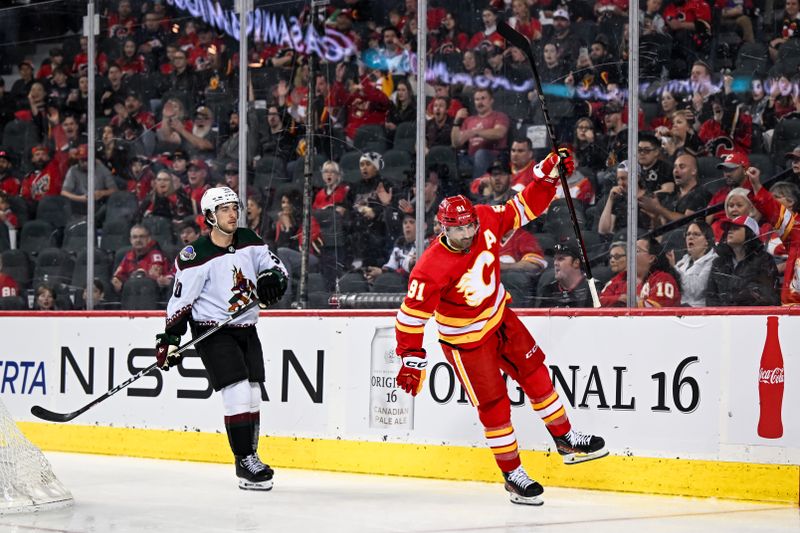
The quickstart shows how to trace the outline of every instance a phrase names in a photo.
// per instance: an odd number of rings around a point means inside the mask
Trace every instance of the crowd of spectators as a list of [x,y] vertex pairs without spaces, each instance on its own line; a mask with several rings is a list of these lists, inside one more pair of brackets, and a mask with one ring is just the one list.
[[[65,309],[84,306],[87,203],[94,199],[96,228],[95,286],[101,305],[125,308],[163,306],[172,283],[172,261],[182,246],[206,231],[198,206],[205,189],[224,184],[239,192],[239,169],[247,176],[246,221],[283,259],[294,278],[282,306],[296,300],[302,243],[302,189],[307,154],[312,164],[311,288],[321,306],[332,291],[402,292],[415,259],[415,227],[424,222],[426,241],[437,236],[436,207],[445,195],[466,194],[478,203],[499,206],[533,179],[532,167],[548,150],[526,56],[498,35],[497,21],[504,20],[532,41],[559,143],[574,151],[578,168],[545,215],[503,239],[502,276],[517,306],[588,306],[588,289],[563,196],[571,194],[596,277],[606,289],[603,305],[626,305],[624,254],[637,253],[638,305],[770,305],[800,301],[798,242],[785,219],[800,199],[800,42],[798,0],[773,3],[760,0],[648,0],[640,6],[640,90],[635,103],[627,100],[628,2],[602,0],[561,3],[557,0],[430,0],[427,19],[429,71],[424,146],[417,146],[415,81],[412,71],[416,49],[416,1],[339,0],[326,7],[321,22],[349,53],[336,63],[321,58],[313,81],[308,58],[287,42],[250,42],[247,117],[238,116],[238,42],[224,31],[162,0],[110,0],[100,3],[101,31],[96,43],[96,101],[88,102],[88,42],[85,37],[67,36],[42,60],[20,59],[12,76],[0,77],[0,242],[7,276],[0,278],[2,297],[21,297],[26,308]],[[638,240],[626,246],[628,174],[638,164]],[[311,18],[305,2],[268,7],[279,20],[300,24],[303,36]],[[637,154],[628,154],[628,107],[638,109]],[[745,175],[754,166],[764,182],[789,165],[782,182],[761,188]],[[414,169],[415,150],[425,150],[426,169]],[[88,191],[87,169],[94,159],[95,189]],[[415,220],[416,202],[424,202],[425,221]],[[416,171],[424,173],[425,191],[415,189]],[[96,130],[97,146],[87,146],[87,128]],[[247,140],[238,138],[241,120],[248,121]],[[247,143],[247,160],[238,160],[240,141]],[[97,111],[96,124],[87,124],[90,105]],[[305,141],[310,123],[314,128],[311,147]],[[705,209],[718,203],[723,210],[706,213]]]

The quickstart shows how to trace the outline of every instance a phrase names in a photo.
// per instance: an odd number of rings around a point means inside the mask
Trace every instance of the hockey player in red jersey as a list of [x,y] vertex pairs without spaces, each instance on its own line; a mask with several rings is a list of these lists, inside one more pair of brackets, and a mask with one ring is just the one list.
[[558,165],[560,157],[570,175],[574,169],[574,160],[568,150],[562,149],[559,154],[551,153],[534,169],[536,179],[503,206],[474,206],[463,195],[446,198],[439,207],[438,218],[444,231],[425,251],[411,273],[407,293],[396,320],[397,353],[403,362],[397,377],[398,386],[415,396],[422,388],[427,362],[423,342],[424,325],[435,314],[442,350],[458,376],[473,405],[477,408],[488,444],[505,479],[505,486],[513,503],[541,505],[542,486],[529,477],[521,465],[517,443],[510,417],[510,402],[501,372],[505,372],[521,386],[552,436],[565,463],[572,464],[602,457],[608,454],[602,438],[581,433],[572,429],[564,406],[555,390],[544,360],[545,354],[508,304],[510,297],[500,281],[499,251],[502,237],[509,231],[525,225],[544,211],[553,199],[558,181]]

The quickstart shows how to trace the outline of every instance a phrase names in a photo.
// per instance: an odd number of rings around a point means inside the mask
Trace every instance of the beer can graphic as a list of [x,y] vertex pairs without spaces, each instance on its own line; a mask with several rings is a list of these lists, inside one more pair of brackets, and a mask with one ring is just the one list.
[[369,422],[369,428],[389,428],[409,430],[413,429],[414,411],[414,397],[400,389],[396,383],[396,377],[401,367],[401,361],[395,352],[395,327],[376,328],[371,347]]

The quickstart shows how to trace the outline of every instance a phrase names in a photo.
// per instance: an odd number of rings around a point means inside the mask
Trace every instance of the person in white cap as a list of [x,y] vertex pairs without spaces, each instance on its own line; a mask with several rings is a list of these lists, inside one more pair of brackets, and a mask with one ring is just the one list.
[[711,306],[762,306],[779,304],[778,274],[774,259],[768,254],[758,236],[759,226],[755,219],[745,214],[728,220],[724,224],[724,233],[717,248],[718,257],[713,261],[706,291],[706,305]]
[[[181,250],[175,262],[176,275],[173,293],[168,303],[165,332],[157,336],[156,356],[159,367],[164,371],[180,363],[180,355],[174,354],[188,325],[195,337],[214,327],[252,302],[256,294],[261,306],[269,306],[279,301],[288,287],[287,273],[282,263],[256,233],[246,228],[239,228],[240,204],[238,195],[227,187],[215,187],[206,191],[200,202],[206,224],[212,228],[211,233],[198,239]],[[239,487],[246,490],[271,490],[273,470],[261,461],[257,453],[260,421],[261,384],[265,381],[263,353],[255,326],[259,313],[258,307],[253,307],[209,337],[194,345],[208,373],[211,386],[221,394],[224,407],[226,433],[234,455]]]
[[[391,201],[392,187],[379,174],[384,165],[383,157],[378,152],[366,152],[361,156],[359,164],[361,173],[361,181],[353,185],[348,192],[348,205],[352,206],[352,211],[350,234],[353,255],[354,259],[353,263],[356,268],[375,266],[379,267],[384,264],[387,258],[387,241],[386,226],[384,220],[384,209]],[[386,205],[381,201],[381,196],[390,198]]]
[[542,45],[549,44],[555,45],[558,52],[558,58],[560,63],[568,65],[575,65],[580,51],[580,41],[571,28],[571,21],[569,12],[564,7],[556,9],[553,13],[553,22],[551,26],[547,27],[542,41]]

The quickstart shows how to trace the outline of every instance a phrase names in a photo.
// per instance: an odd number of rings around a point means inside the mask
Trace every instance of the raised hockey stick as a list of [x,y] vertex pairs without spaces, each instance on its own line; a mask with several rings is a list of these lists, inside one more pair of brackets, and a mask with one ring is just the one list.
[[[540,102],[544,121],[553,150],[557,152],[558,147],[554,129],[550,117],[542,87],[541,81],[535,61],[533,50],[530,43],[526,37],[512,28],[506,23],[502,21],[497,22],[497,32],[513,46],[523,51],[527,58],[532,70],[536,93]],[[584,267],[587,275],[589,287],[594,307],[599,309],[600,303],[594,278],[592,274],[587,251],[582,235],[571,196],[569,192],[568,177],[563,162],[560,162],[558,166],[561,184],[575,234],[579,243]]]
[[[114,387],[99,397],[77,410],[69,413],[57,413],[44,408],[40,406],[33,406],[30,413],[39,418],[51,422],[67,422],[72,420],[131,384],[143,376],[148,374],[159,367],[157,362],[156,362],[138,372],[125,381]],[[214,327],[179,347],[175,353],[180,354],[198,342],[203,340],[216,332],[249,310],[258,305],[258,300],[254,298],[251,302]]]

